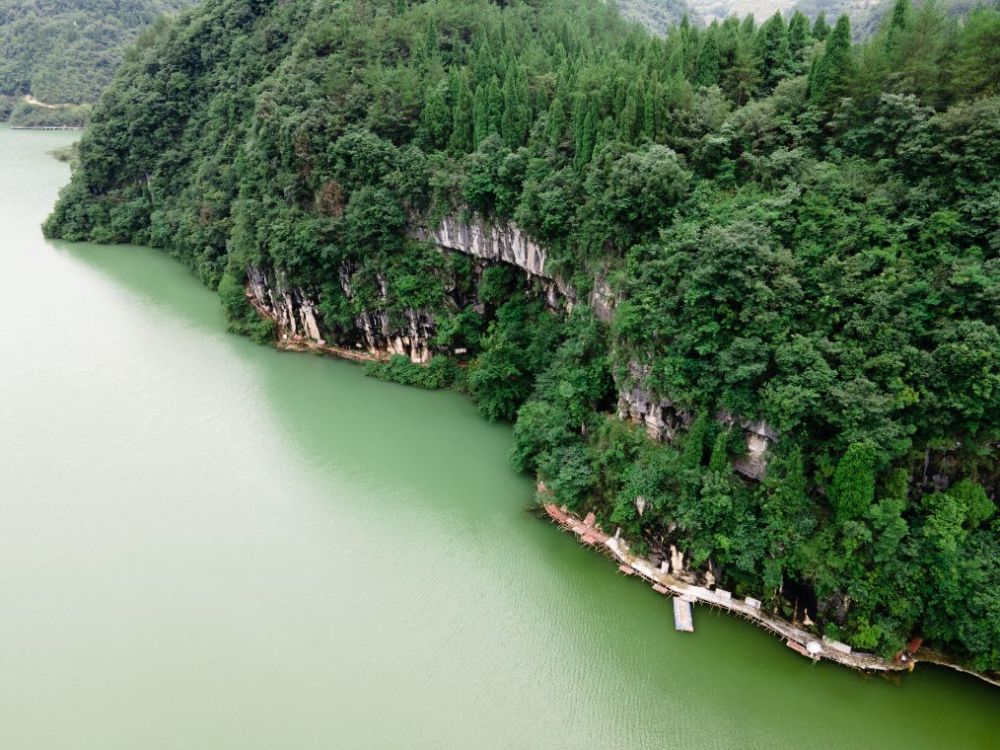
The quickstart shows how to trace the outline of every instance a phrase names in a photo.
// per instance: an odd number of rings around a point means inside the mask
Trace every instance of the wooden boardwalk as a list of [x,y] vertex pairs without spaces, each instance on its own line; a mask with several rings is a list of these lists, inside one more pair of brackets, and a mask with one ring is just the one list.
[[[801,654],[800,647],[810,659],[822,658],[861,670],[880,671],[902,671],[910,668],[910,664],[886,660],[872,654],[853,652],[849,647],[823,640],[817,640],[817,636],[772,614],[762,612],[761,601],[751,598],[737,599],[728,592],[710,589],[685,582],[655,566],[647,559],[631,553],[625,540],[617,536],[609,536],[597,526],[591,513],[584,522],[564,508],[549,503],[542,505],[548,516],[562,527],[572,532],[583,541],[608,553],[622,572],[648,581],[657,592],[665,591],[675,596],[675,617],[678,612],[687,612],[687,623],[693,628],[689,605],[694,602],[710,605],[743,617],[768,631],[777,635],[792,648]],[[682,615],[674,624],[685,623]],[[543,484],[538,489],[544,495],[546,491]]]

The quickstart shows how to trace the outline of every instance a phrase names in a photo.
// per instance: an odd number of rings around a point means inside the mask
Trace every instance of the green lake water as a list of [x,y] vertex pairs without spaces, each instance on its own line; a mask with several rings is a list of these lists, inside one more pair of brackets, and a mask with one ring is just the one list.
[[669,601],[530,513],[532,482],[507,467],[508,427],[486,423],[467,400],[452,393],[428,393],[366,379],[356,366],[310,355],[284,354],[228,334],[216,297],[168,255],[144,248],[47,243],[38,229],[70,171],[46,152],[77,137],[73,134],[0,130],[0,312],[0,747],[4,750],[232,750],[317,748],[884,749],[1000,748],[1000,691],[947,671],[923,667],[897,684],[805,660],[750,624],[696,608],[694,635],[674,632]]

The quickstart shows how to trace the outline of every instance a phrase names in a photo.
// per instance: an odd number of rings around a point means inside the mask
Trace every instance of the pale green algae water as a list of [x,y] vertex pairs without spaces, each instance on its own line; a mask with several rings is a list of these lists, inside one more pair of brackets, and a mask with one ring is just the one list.
[[103,750],[302,748],[790,748],[1000,748],[1000,691],[944,670],[920,669],[898,686],[829,665],[813,665],[747,623],[696,608],[694,635],[674,633],[669,602],[529,513],[533,484],[507,467],[508,428],[488,423],[458,394],[421,392],[366,379],[358,367],[309,355],[283,354],[228,334],[216,298],[181,266],[153,249],[46,243],[38,229],[69,169],[46,154],[74,134],[0,130],[0,260],[4,278],[0,335],[0,749]]

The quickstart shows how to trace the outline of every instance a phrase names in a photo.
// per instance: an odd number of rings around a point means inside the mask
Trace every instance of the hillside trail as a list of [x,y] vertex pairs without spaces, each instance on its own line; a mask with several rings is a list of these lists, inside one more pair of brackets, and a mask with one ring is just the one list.
[[48,109],[59,109],[68,107],[73,105],[65,104],[51,104],[40,101],[30,94],[25,94],[23,100],[27,103],[36,106]]

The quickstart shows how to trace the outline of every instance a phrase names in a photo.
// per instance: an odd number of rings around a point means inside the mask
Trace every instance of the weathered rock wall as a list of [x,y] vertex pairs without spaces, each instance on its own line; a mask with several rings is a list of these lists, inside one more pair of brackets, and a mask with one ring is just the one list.
[[[322,347],[330,343],[367,352],[374,356],[403,355],[418,363],[425,363],[434,355],[430,343],[435,333],[434,319],[423,311],[405,310],[403,326],[393,326],[385,312],[379,311],[365,312],[355,318],[356,336],[347,341],[331,341],[334,337],[323,330],[317,310],[319,294],[286,284],[279,274],[252,265],[248,270],[247,293],[254,306],[276,321],[280,340],[287,343],[303,343]],[[340,284],[349,298],[354,295],[350,287],[350,273],[348,269],[341,269]]]
[[556,278],[546,270],[546,252],[513,223],[502,223],[490,224],[480,220],[462,221],[454,216],[444,217],[436,226],[427,227],[416,224],[411,233],[415,238],[435,244],[441,248],[463,253],[485,260],[505,262],[520,268],[530,275],[546,279]]
[[[415,220],[410,234],[416,239],[432,243],[443,249],[461,253],[486,261],[507,263],[521,269],[528,275],[542,280],[547,302],[551,308],[571,308],[580,301],[580,295],[559,275],[552,271],[545,249],[532,239],[513,222],[490,222],[478,217],[465,220],[455,216],[446,216],[432,227]],[[587,301],[597,318],[610,323],[617,300],[605,278],[600,276],[595,279]]]
[[[636,362],[630,362],[627,383],[622,384],[619,392],[618,413],[620,418],[644,425],[650,437],[663,442],[671,442],[691,425],[693,415],[676,407],[672,401],[657,394],[647,386],[648,368]],[[742,430],[746,451],[733,461],[734,470],[746,477],[759,481],[765,477],[767,468],[767,452],[781,435],[765,422],[747,420],[721,410],[714,416],[717,422]]]
[[247,293],[258,309],[266,311],[276,322],[280,336],[287,338],[308,338],[324,344],[316,316],[316,301],[302,289],[287,286],[276,275],[256,266],[250,266],[247,272]]

